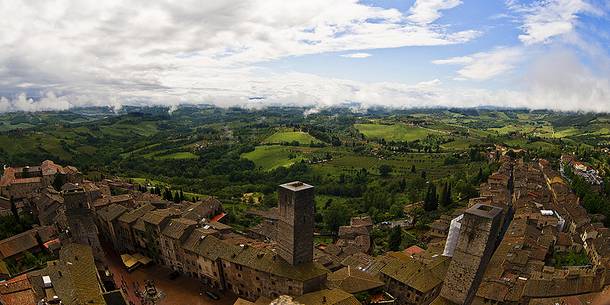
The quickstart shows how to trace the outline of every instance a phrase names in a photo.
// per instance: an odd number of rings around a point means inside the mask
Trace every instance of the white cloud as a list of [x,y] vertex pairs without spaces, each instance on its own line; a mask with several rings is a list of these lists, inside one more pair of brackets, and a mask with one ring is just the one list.
[[462,0],[417,0],[414,4],[410,9],[411,15],[406,18],[413,22],[421,24],[428,24],[433,22],[442,16],[441,10],[445,10],[450,9],[462,4]]
[[527,45],[538,43],[547,43],[551,38],[569,33],[573,31],[578,21],[578,14],[584,13],[597,14],[601,14],[596,8],[583,0],[550,0],[548,1],[538,1],[528,5],[521,5],[509,2],[509,8],[523,15],[523,20],[522,29],[524,33],[518,36],[520,40]]
[[[214,78],[203,78],[191,86],[183,88],[174,85],[170,91],[146,91],[138,93],[128,92],[108,97],[103,90],[97,94],[85,95],[71,94],[58,97],[51,93],[36,101],[20,95],[13,99],[0,98],[0,111],[66,109],[73,107],[109,105],[119,109],[123,104],[139,105],[176,105],[182,103],[210,103],[220,106],[239,106],[249,108],[260,108],[270,105],[308,106],[313,108],[307,114],[313,113],[328,107],[345,105],[349,102],[358,104],[358,109],[380,106],[396,108],[429,107],[443,106],[454,107],[474,107],[478,106],[521,107],[532,109],[549,109],[569,111],[610,111],[610,83],[608,70],[596,75],[580,63],[571,52],[559,51],[543,55],[526,75],[520,90],[496,90],[461,87],[447,87],[438,79],[418,83],[413,85],[393,82],[376,82],[370,83],[298,73],[274,73],[267,71],[243,69],[217,73]],[[254,95],[261,99],[248,99]],[[214,88],[214,90],[201,90],[206,88]]]
[[526,101],[534,108],[546,108],[573,111],[586,110],[584,111],[606,112],[610,111],[610,69],[606,66],[596,73],[581,63],[573,52],[565,49],[560,49],[541,55],[527,72],[523,81],[523,89],[527,92]]
[[470,56],[462,56],[460,57],[454,57],[446,59],[433,60],[432,63],[435,64],[440,65],[447,64],[456,65],[454,64],[460,65],[464,65],[472,62],[475,60]]
[[341,57],[352,58],[356,58],[358,59],[363,58],[367,58],[372,56],[372,54],[368,53],[352,53],[348,54],[344,54],[340,55]]
[[462,67],[457,72],[461,78],[475,80],[487,80],[505,73],[513,69],[515,65],[523,56],[523,49],[516,47],[511,48],[498,48],[489,52],[481,52],[466,56],[456,57],[445,59],[435,60],[431,62],[438,65],[442,64],[461,65]]
[[[533,72],[523,91],[478,89],[457,87],[446,88],[439,79],[413,84],[390,82],[359,82],[294,72],[277,73],[256,64],[286,57],[333,52],[362,59],[369,49],[414,46],[450,45],[467,42],[481,34],[476,30],[452,31],[450,26],[434,24],[444,10],[458,6],[462,1],[417,1],[407,15],[397,10],[364,5],[354,0],[336,0],[329,6],[327,0],[290,1],[272,0],[251,0],[156,2],[141,0],[75,1],[65,0],[36,2],[0,0],[0,11],[7,12],[0,20],[0,94],[0,112],[19,110],[28,111],[62,109],[80,106],[167,105],[186,103],[211,103],[222,106],[260,107],[271,104],[314,106],[315,110],[356,101],[363,106],[416,107],[449,106],[507,105],[537,108],[608,110],[608,79],[583,68],[566,83],[552,76],[568,73],[550,69],[554,75],[546,76]],[[435,60],[434,64],[458,65],[458,79],[487,80],[513,70],[527,50],[526,46],[500,48],[460,57]],[[545,41],[553,31],[539,31],[534,16],[524,23],[524,32],[534,41]],[[524,16],[539,15],[537,5],[518,8]],[[557,91],[568,96],[566,104],[558,103],[562,100]]]
[[[471,55],[435,60],[431,63],[442,65],[458,65],[463,66],[457,72],[458,76],[454,80],[487,80],[504,74],[512,70],[520,62],[524,61],[526,54],[534,45],[548,43],[555,37],[561,36],[567,41],[577,42],[582,45],[587,43],[580,41],[573,31],[578,21],[578,14],[583,13],[600,14],[597,8],[581,0],[552,0],[538,1],[525,5],[512,0],[508,0],[507,5],[510,10],[518,15],[520,26],[524,33],[518,36],[523,45],[518,46],[498,48],[487,52],[479,52]],[[589,48],[580,46],[584,50]],[[503,16],[511,16],[504,13]]]
[[361,4],[356,0],[335,0],[330,6],[327,0],[287,1],[280,0],[174,1],[66,0],[37,2],[0,0],[0,11],[7,12],[0,19],[0,91],[4,96],[16,96],[21,92],[54,92],[59,96],[79,97],[79,103],[92,103],[100,97],[104,100],[114,99],[115,103],[158,102],[173,103],[184,100],[201,103],[217,97],[222,98],[229,92],[236,96],[259,95],[258,90],[268,80],[256,78],[241,91],[234,89],[245,87],[234,82],[250,80],[257,63],[288,57],[331,52],[355,52],[363,54],[366,49],[458,44],[470,41],[480,34],[475,30],[451,31],[450,27],[432,24],[416,24],[407,20],[408,15],[397,10]]

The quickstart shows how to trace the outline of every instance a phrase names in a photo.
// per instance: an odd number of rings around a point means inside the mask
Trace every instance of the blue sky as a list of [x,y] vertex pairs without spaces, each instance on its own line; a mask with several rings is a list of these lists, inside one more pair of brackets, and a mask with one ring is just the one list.
[[[385,106],[398,108],[448,106],[468,107],[491,105],[563,110],[610,111],[610,0],[487,1],[449,0],[387,1],[327,0],[289,1],[274,0],[226,1],[128,1],[111,0],[103,2],[62,0],[50,2],[0,1],[0,10],[14,12],[0,22],[0,83],[0,111],[66,109],[77,106],[174,105],[185,103],[211,103],[222,106],[263,107],[268,104],[310,106],[316,109],[352,102],[367,106]],[[253,95],[264,99],[251,100]]]

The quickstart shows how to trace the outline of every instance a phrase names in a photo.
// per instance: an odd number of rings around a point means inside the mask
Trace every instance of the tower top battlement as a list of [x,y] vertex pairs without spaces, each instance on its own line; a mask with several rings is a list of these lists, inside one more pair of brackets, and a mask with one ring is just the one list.
[[280,187],[293,191],[300,191],[312,188],[314,187],[310,185],[299,181],[292,181],[294,182],[284,183],[286,184],[281,184]]

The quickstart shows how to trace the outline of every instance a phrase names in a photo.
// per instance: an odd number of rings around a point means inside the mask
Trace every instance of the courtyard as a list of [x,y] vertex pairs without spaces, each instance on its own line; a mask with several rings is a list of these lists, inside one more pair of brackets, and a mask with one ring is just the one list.
[[[231,292],[220,293],[210,289],[198,280],[185,275],[181,275],[173,279],[170,278],[171,270],[165,267],[158,265],[152,265],[138,268],[130,273],[123,267],[119,256],[109,247],[105,247],[108,268],[113,275],[115,282],[118,287],[122,287],[127,299],[132,305],[142,305],[139,299],[136,295],[136,291],[140,290],[144,287],[146,280],[153,280],[157,289],[161,291],[164,295],[157,304],[160,305],[229,305],[235,303],[236,297]],[[212,291],[221,298],[219,300],[213,300],[205,295],[205,291]]]

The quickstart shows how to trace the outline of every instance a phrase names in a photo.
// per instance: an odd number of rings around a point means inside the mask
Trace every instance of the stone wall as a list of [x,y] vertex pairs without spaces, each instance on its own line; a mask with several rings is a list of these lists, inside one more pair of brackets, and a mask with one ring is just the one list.
[[546,297],[551,297],[580,294],[600,291],[604,287],[606,275],[605,270],[583,269],[579,270],[573,269],[569,270],[561,269],[557,269],[551,273],[537,272],[533,273],[531,278],[527,280],[524,292],[524,296],[535,298]]
[[495,248],[502,213],[500,208],[479,204],[466,211],[462,220],[460,233],[458,241],[453,257],[446,275],[443,287],[441,291],[441,296],[457,304],[469,304],[473,298],[479,285],[488,262]]

